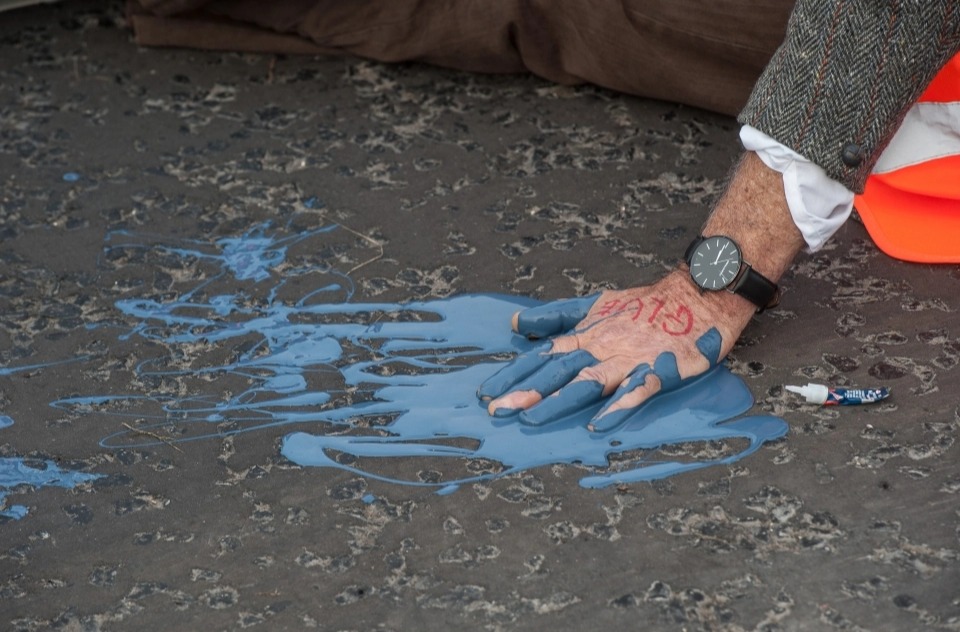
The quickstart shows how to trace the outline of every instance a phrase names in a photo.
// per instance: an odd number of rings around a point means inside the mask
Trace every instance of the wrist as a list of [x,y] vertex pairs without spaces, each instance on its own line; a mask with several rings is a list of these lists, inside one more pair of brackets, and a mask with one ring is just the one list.
[[689,296],[692,303],[698,305],[702,311],[715,315],[717,320],[727,323],[729,330],[734,331],[737,336],[757,311],[757,306],[745,298],[728,291],[705,291],[696,285],[689,272],[689,268],[685,262],[681,262],[664,280],[680,288]]
[[698,236],[689,245],[684,257],[694,284],[703,291],[708,292],[728,291],[749,300],[759,312],[778,305],[780,297],[779,288],[776,283],[762,275],[748,262],[744,260],[741,246],[728,236],[722,235]]
[[754,153],[748,152],[738,166],[725,193],[704,226],[702,235],[724,235],[733,239],[739,244],[744,261],[760,274],[776,284],[805,242],[791,215],[784,192],[782,175],[766,166]]

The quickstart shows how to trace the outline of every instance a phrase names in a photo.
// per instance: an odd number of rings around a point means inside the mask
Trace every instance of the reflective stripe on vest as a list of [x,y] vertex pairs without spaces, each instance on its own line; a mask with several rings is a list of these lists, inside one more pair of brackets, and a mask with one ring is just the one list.
[[878,247],[889,255],[907,261],[927,263],[960,263],[960,118],[960,54],[944,66],[908,113],[900,128],[875,165],[874,173],[868,178],[864,193],[855,197],[855,205],[866,228]]
[[960,155],[960,55],[957,55],[944,66],[907,114],[899,129],[876,163],[873,174],[885,174],[900,169],[951,156]]
[[873,173],[882,174],[923,163],[927,161],[960,154],[960,100],[948,103],[918,102],[910,109],[901,126],[875,165]]

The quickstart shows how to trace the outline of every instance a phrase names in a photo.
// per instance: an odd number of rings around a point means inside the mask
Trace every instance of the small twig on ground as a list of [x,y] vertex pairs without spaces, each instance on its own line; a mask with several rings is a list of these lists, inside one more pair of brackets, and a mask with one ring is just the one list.
[[356,265],[345,273],[348,275],[363,267],[384,257],[384,249],[382,243],[374,239],[338,222],[332,222],[337,226],[366,241],[379,250],[377,255]]
[[136,428],[125,422],[121,425],[129,430],[138,435],[144,435],[159,441],[169,446],[182,453],[184,451],[180,448],[168,438],[152,432]]

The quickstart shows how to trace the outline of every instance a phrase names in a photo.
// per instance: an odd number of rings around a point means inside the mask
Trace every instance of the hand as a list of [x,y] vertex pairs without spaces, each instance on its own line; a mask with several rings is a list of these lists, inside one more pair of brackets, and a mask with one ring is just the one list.
[[683,270],[674,271],[653,285],[621,291],[609,291],[587,298],[556,301],[514,314],[513,330],[534,339],[568,332],[517,358],[482,384],[477,395],[489,401],[488,412],[499,417],[520,413],[521,422],[539,426],[565,416],[614,394],[590,423],[590,430],[609,430],[628,418],[640,405],[658,392],[675,389],[685,380],[708,371],[725,357],[756,309],[743,298],[726,292],[700,293]]

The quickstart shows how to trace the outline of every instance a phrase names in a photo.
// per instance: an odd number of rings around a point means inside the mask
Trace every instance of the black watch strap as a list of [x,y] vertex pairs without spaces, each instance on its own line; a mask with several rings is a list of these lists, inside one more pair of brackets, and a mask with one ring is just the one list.
[[[779,286],[752,268],[750,264],[741,260],[741,267],[736,277],[724,289],[742,296],[757,306],[757,314],[767,309],[775,307],[779,304],[781,294]],[[698,246],[707,238],[701,234],[691,242],[684,255],[684,259],[688,266],[692,266],[692,258]],[[739,246],[734,242],[735,247],[739,250]]]
[[780,293],[777,285],[756,271],[747,263],[743,261],[740,275],[729,288],[731,292],[738,294],[749,300],[758,307],[758,313],[768,308],[776,307],[780,300]]

